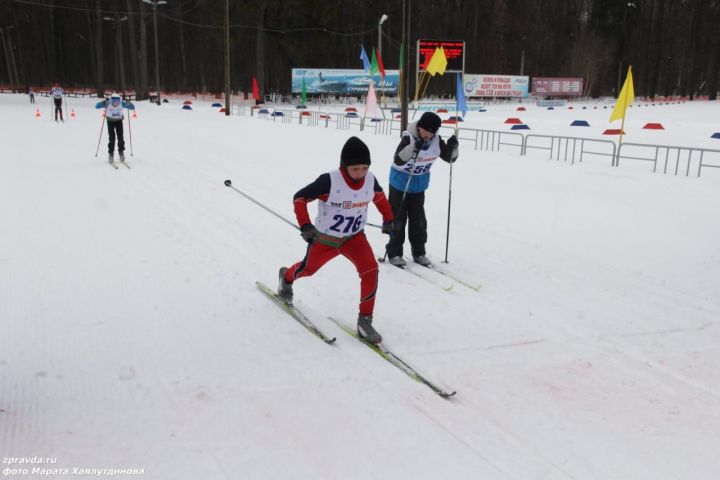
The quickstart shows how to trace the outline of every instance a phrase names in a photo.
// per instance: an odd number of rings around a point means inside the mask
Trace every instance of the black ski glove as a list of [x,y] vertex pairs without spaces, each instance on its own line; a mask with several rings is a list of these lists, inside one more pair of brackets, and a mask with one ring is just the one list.
[[394,234],[394,222],[392,221],[387,221],[389,222],[384,222],[382,225],[381,231],[383,234],[387,234],[391,236],[391,238]]
[[447,161],[450,163],[454,163],[457,159],[459,155],[459,143],[455,135],[453,135],[447,140],[446,144],[450,151],[450,159]]
[[300,230],[301,230],[301,236],[306,242],[311,243],[318,233],[316,229],[313,224],[309,223],[302,226]]
[[422,138],[417,138],[414,143],[416,150],[421,150],[425,147],[426,143]]

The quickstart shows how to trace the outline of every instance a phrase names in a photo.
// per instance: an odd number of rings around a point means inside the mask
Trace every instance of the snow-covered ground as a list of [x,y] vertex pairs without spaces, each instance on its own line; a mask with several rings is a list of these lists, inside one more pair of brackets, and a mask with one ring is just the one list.
[[[41,119],[24,96],[1,95],[0,112],[0,456],[13,462],[34,456],[55,459],[55,464],[3,464],[7,478],[34,478],[31,468],[58,469],[144,469],[143,479],[376,479],[403,478],[714,480],[720,470],[720,236],[720,177],[709,173],[700,178],[649,173],[649,168],[612,168],[607,161],[571,165],[532,156],[474,151],[464,142],[454,170],[448,271],[483,287],[477,292],[456,284],[451,291],[383,264],[374,321],[390,348],[426,376],[459,393],[443,401],[326,320],[327,315],[354,324],[360,285],[352,264],[338,257],[313,277],[296,282],[296,303],[338,342],[330,347],[311,335],[255,288],[256,279],[275,286],[278,267],[300,260],[306,248],[297,231],[222,184],[224,180],[291,220],[293,192],[337,165],[341,146],[350,135],[360,135],[371,147],[374,169],[384,187],[397,137],[260,121],[254,117],[225,117],[204,103],[184,112],[177,103],[159,107],[142,102],[132,123],[132,169],[113,170],[105,162],[106,132],[97,159],[94,155],[102,120],[92,100],[69,100],[78,116],[59,125],[49,120],[49,99],[40,97]],[[629,110],[627,141],[720,148],[709,136],[720,129],[717,104],[704,102]],[[493,107],[468,114],[468,127],[505,130],[504,118],[518,115],[537,132],[591,137],[608,127],[609,110],[556,110]],[[429,223],[428,255],[437,263],[444,259],[449,167],[437,164],[426,200]],[[366,233],[379,256],[385,239],[372,227]],[[593,126],[582,134],[568,124],[574,119],[587,119]],[[645,122],[663,122],[665,131],[640,131]]]

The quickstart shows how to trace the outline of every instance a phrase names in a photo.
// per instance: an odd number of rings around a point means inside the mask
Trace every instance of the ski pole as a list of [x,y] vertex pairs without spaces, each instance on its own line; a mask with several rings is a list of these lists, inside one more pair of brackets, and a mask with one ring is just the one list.
[[234,187],[230,179],[224,181],[225,186],[230,188],[248,199],[254,203],[267,211],[280,219],[294,228],[298,230],[300,229],[299,227],[271,209],[267,207],[261,203],[240,190]]
[[[405,186],[398,211],[398,218],[402,211],[409,186],[410,182],[412,178],[412,175],[408,173],[408,179]],[[382,258],[377,258],[382,264],[386,261],[388,253],[387,254],[387,247]],[[419,151],[415,153],[415,158],[416,158]]]
[[131,121],[131,117],[130,110],[128,107],[128,121],[129,139],[131,156],[133,156],[133,147],[132,138]]
[[[234,187],[231,180],[227,178],[224,182],[225,185],[250,200],[254,203],[293,227],[299,231],[299,227],[293,223],[266,206],[259,202],[240,190]],[[366,222],[366,225],[376,228],[382,229],[382,226],[368,222]]]
[[[450,230],[451,201],[452,193],[452,184],[453,162],[450,163],[449,180],[448,206],[447,222],[446,239],[445,258],[443,263],[448,263],[449,236]],[[457,122],[455,128],[455,136],[457,140],[458,129]],[[459,111],[456,114],[456,119],[459,118]]]
[[450,228],[451,201],[452,193],[452,183],[453,163],[450,163],[449,180],[448,208],[447,221],[446,241],[445,256],[443,263],[448,263],[449,236]]
[[[408,173],[408,179],[406,183],[397,213],[399,217],[402,210],[412,177],[412,173]],[[388,253],[387,254],[387,247],[382,258],[377,259],[382,263],[386,261]],[[418,149],[414,154],[411,160],[415,160],[419,153]]]
[[99,148],[103,131],[104,131],[104,126],[105,124],[107,107],[106,107],[102,116],[102,120],[101,129],[97,145],[95,156],[96,157],[98,156]]

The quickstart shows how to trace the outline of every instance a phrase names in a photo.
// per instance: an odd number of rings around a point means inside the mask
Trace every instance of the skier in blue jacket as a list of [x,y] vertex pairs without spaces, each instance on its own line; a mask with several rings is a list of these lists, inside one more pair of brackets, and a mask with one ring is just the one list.
[[429,186],[431,169],[438,157],[450,164],[458,159],[458,139],[453,135],[445,142],[437,132],[441,125],[441,118],[433,112],[425,112],[417,122],[409,124],[407,130],[402,133],[401,141],[396,150],[393,163],[390,170],[389,187],[389,201],[393,209],[394,221],[393,233],[386,247],[387,254],[392,265],[403,268],[407,265],[402,253],[405,240],[405,230],[407,222],[412,256],[415,262],[428,268],[432,265],[426,254],[425,245],[427,241],[427,222],[424,209],[425,191]]
[[124,110],[124,106],[121,97],[117,93],[110,96],[110,103],[106,110],[106,118],[108,129],[109,138],[108,147],[108,161],[114,164],[114,154],[116,138],[117,136],[117,142],[120,162],[125,162],[124,154],[125,146],[123,130]]

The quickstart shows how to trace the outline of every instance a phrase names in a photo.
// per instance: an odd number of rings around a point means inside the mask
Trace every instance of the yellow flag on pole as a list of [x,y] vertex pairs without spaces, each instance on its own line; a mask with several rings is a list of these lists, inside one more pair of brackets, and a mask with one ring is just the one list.
[[426,68],[426,70],[432,77],[436,74],[444,75],[447,65],[447,60],[446,56],[442,47],[437,47]]
[[631,67],[629,65],[627,76],[619,95],[615,106],[610,117],[609,122],[612,122],[619,119],[624,119],[627,107],[634,101],[634,91]]

